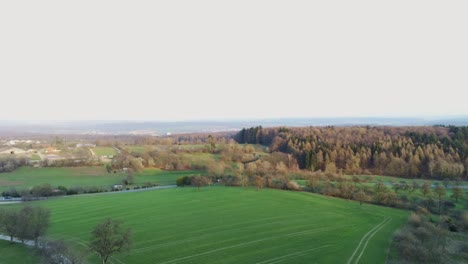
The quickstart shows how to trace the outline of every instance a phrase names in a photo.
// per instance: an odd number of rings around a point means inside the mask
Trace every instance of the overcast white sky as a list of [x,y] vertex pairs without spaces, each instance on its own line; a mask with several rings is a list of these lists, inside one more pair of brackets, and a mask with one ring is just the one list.
[[108,119],[163,120],[300,117],[462,115],[468,115],[468,1],[374,1],[271,1],[218,1],[97,1],[0,1],[0,120]]

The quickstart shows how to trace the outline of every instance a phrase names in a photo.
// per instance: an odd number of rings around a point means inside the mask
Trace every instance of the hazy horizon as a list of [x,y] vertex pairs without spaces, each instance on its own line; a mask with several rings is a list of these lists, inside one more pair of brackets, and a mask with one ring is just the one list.
[[0,85],[3,99],[0,105],[0,120],[95,120],[164,121],[249,120],[296,118],[394,118],[467,116],[468,73],[468,35],[464,34],[468,20],[466,2],[410,1],[393,1],[388,3],[336,1],[319,2],[299,1],[238,1],[230,3],[215,1],[152,2],[86,1],[71,3],[59,1],[0,2],[0,23],[4,25],[0,47]]
[[457,119],[466,119],[468,122],[468,114],[464,115],[431,115],[397,116],[323,116],[325,117],[317,116],[303,117],[299,116],[283,117],[270,117],[264,118],[260,117],[256,118],[209,118],[203,119],[199,118],[189,119],[0,119],[0,122],[25,123],[50,122],[50,123],[85,122],[133,122],[137,123],[154,122],[170,123],[173,122],[242,122],[246,121],[253,122],[257,121],[296,120],[329,120],[352,119],[376,119],[374,120],[383,119],[381,120],[390,119],[394,119],[409,120],[413,119],[424,120],[434,120]]

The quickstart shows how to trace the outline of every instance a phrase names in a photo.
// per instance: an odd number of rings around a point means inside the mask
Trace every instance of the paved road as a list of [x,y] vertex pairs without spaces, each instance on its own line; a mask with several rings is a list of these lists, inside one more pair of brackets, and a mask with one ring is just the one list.
[[128,190],[116,191],[107,192],[93,193],[80,194],[76,195],[62,196],[56,196],[59,197],[70,197],[88,195],[101,195],[108,194],[123,193],[140,192],[153,190],[162,189],[175,188],[178,186],[176,185],[168,185],[166,186],[160,186],[145,188]]
[[[10,236],[8,236],[0,234],[0,240],[12,241],[10,239]],[[34,246],[34,241],[30,240],[25,240],[24,244],[28,246]],[[15,238],[13,238],[13,242],[18,243],[22,243],[19,239]]]
[[7,200],[8,201],[0,201],[0,205],[10,204],[19,203],[22,201],[20,200],[11,201]]
[[[153,187],[136,189],[128,190],[116,191],[110,192],[90,193],[73,195],[63,196],[58,196],[47,198],[45,199],[63,198],[79,196],[88,195],[100,195],[109,194],[122,193],[139,192],[155,190],[162,189],[175,188],[178,186],[176,185],[168,185],[166,186],[157,186]],[[21,203],[22,202],[21,198],[14,198],[7,200],[2,200],[2,197],[0,197],[0,205],[17,203]]]

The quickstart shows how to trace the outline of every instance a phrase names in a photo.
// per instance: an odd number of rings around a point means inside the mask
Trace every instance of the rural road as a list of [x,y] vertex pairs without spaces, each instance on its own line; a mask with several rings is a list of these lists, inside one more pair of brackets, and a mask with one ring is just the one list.
[[[10,241],[10,236],[8,236],[0,234],[0,240],[3,240]],[[25,240],[24,244],[30,246],[34,246],[34,241],[30,240]],[[13,242],[18,243],[22,243],[19,239],[15,238],[13,238]]]
[[160,186],[145,188],[136,189],[128,190],[116,191],[106,192],[94,193],[90,193],[74,195],[62,196],[57,196],[60,197],[69,197],[87,195],[91,195],[106,194],[121,193],[125,193],[138,192],[154,190],[161,189],[175,188],[178,186],[176,185],[168,185],[166,186]]
[[14,201],[0,201],[0,205],[10,204],[19,203],[22,201],[20,200],[16,200]]
[[[164,189],[175,188],[178,186],[176,185],[169,185],[165,186],[160,186],[145,188],[117,191],[108,192],[92,193],[81,194],[73,195],[57,196],[48,198],[46,199],[62,198],[66,198],[71,197],[89,195],[99,195],[108,194],[123,193],[140,192],[153,190]],[[22,202],[21,198],[13,198],[10,200],[1,200],[2,197],[0,197],[0,206],[2,205],[9,204],[20,203]]]

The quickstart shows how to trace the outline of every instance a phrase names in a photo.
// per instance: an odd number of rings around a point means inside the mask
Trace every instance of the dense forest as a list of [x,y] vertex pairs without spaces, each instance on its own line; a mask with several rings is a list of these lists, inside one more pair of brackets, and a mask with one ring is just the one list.
[[388,175],[415,178],[426,178],[455,180],[468,178],[468,127],[443,126],[423,127],[333,127],[271,128],[264,128],[260,126],[242,130],[234,136],[235,140],[240,143],[259,144],[268,146],[270,151],[279,151],[291,154],[296,158],[300,168],[315,171],[319,170],[333,173],[340,172],[348,174],[373,174]]

